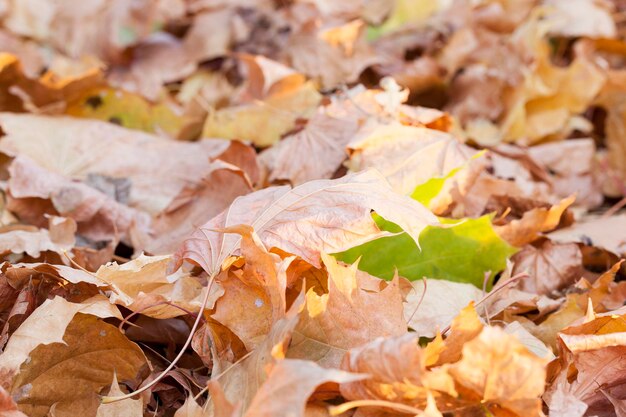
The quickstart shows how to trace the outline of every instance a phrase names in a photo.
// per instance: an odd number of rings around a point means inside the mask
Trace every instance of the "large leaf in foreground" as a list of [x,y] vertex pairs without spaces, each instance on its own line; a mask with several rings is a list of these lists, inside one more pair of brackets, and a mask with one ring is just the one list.
[[406,232],[406,237],[417,247],[418,236],[426,226],[438,224],[437,218],[421,204],[410,198],[393,192],[384,178],[377,172],[371,170],[333,180],[312,181],[292,189],[287,186],[268,188],[236,199],[228,209],[199,228],[183,245],[176,255],[179,264],[185,259],[193,261],[210,273],[218,272],[223,261],[238,249],[241,241],[240,235],[225,234],[219,230],[235,225],[244,224],[252,226],[268,249],[275,247],[299,256],[315,266],[320,267],[320,253],[336,253],[372,240],[382,235],[370,214],[373,209],[381,216],[398,225]]
[[[361,257],[359,268],[373,275],[390,280],[397,268],[399,275],[415,281],[424,277],[469,283],[482,287],[485,273],[489,271],[494,275],[506,267],[506,259],[517,250],[503,240],[494,232],[489,216],[484,216],[477,219],[467,219],[449,228],[427,227],[420,236],[420,249],[406,233],[377,239],[336,255],[338,259],[351,264]],[[378,218],[377,222],[382,229],[395,232],[399,231],[397,226]],[[452,224],[452,219],[445,221]]]

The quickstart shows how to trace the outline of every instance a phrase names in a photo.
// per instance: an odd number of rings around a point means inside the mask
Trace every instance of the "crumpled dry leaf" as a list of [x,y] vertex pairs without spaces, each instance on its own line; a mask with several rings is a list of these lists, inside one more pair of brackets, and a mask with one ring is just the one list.
[[136,131],[129,130],[104,122],[63,117],[50,117],[4,113],[0,117],[0,125],[6,134],[0,141],[0,151],[11,156],[21,155],[28,156],[42,167],[70,179],[87,180],[90,174],[119,179],[128,179],[131,184],[127,202],[130,206],[155,214],[165,209],[184,187],[194,183],[211,170],[208,159],[217,158],[228,149],[230,142],[206,140],[192,143],[171,141]]
[[442,177],[465,163],[475,152],[470,148],[460,143],[451,135],[435,130],[422,127],[405,126],[397,124],[376,127],[371,131],[366,131],[348,144],[351,154],[348,165],[351,169],[356,171],[368,168],[376,168],[387,178],[394,190],[402,194],[409,194],[419,185],[434,177]]
[[[111,287],[112,292],[109,298],[111,302],[147,316],[162,319],[186,315],[189,311],[197,313],[207,290],[200,281],[179,270],[171,274],[167,274],[167,268],[171,256],[147,256],[143,255],[123,264],[111,263],[101,266],[95,274],[96,278]],[[216,301],[225,291],[214,283],[206,308],[212,309]]]
[[278,180],[289,180],[294,186],[316,179],[330,178],[347,156],[345,147],[359,127],[357,121],[344,118],[337,117],[320,108],[308,121],[305,127],[300,131],[286,137],[281,141],[261,154],[260,160],[269,170],[268,180],[272,182]]
[[[39,346],[57,343],[63,343],[63,336],[68,325],[77,313],[90,314],[101,318],[112,317],[121,318],[119,311],[103,296],[97,296],[83,303],[71,303],[59,296],[51,300],[47,300],[27,318],[11,337],[0,357],[0,374],[9,375],[17,373],[22,363],[27,360],[31,352]],[[10,386],[10,380],[5,382]]]
[[358,19],[339,26],[322,28],[316,27],[318,25],[304,25],[305,30],[290,36],[286,51],[288,58],[295,69],[315,79],[319,79],[324,88],[332,88],[342,83],[355,81],[362,71],[369,66],[381,61],[370,46],[364,39],[363,22]]
[[384,218],[397,224],[417,242],[420,233],[427,224],[437,224],[436,217],[421,205],[412,199],[393,193],[383,178],[375,171],[366,171],[334,180],[322,180],[309,182],[291,190],[287,187],[273,187],[237,198],[227,210],[204,225],[190,237],[176,254],[178,263],[185,259],[194,261],[210,273],[217,273],[225,259],[236,251],[240,242],[239,237],[214,231],[238,224],[251,225],[267,248],[276,247],[301,257],[311,264],[319,267],[319,253],[335,253],[376,238],[380,233],[370,215],[370,211],[374,210]]
[[54,216],[48,217],[48,230],[32,228],[10,230],[0,233],[0,253],[6,253],[8,252],[17,254],[24,253],[35,258],[39,257],[42,252],[49,251],[55,252],[61,255],[73,248],[75,241],[76,223],[71,219]]
[[[46,42],[72,56],[95,55],[104,58],[115,58],[123,49],[136,43],[150,32],[154,24],[166,16],[159,2],[141,1],[131,4],[121,1],[106,2],[90,1],[77,8],[72,2],[44,3],[30,0],[22,2],[12,2],[6,13],[5,20],[6,27],[17,34],[43,42]],[[67,31],[67,27],[72,27],[73,31]]]
[[[612,312],[595,315],[591,311],[591,316],[582,323],[565,328],[558,336],[558,344],[560,356],[561,374],[547,392],[545,398],[551,413],[558,417],[564,416],[566,411],[572,416],[581,416],[587,413],[606,415],[615,413],[615,406],[606,396],[603,391],[622,398],[623,380],[622,376],[625,365],[623,360],[625,345],[624,308]],[[564,403],[580,404],[575,413],[572,409],[564,407]],[[574,372],[571,378],[566,378],[569,372]]]
[[261,386],[244,417],[306,417],[305,409],[308,399],[318,386],[331,382],[343,384],[364,378],[366,376],[353,374],[339,370],[323,368],[310,361],[290,359],[284,359],[273,365],[267,379]]
[[231,233],[238,233],[241,237],[241,255],[245,260],[245,264],[241,270],[235,271],[231,268],[228,273],[218,276],[218,281],[224,289],[224,294],[216,302],[214,312],[211,317],[228,328],[239,337],[249,351],[257,347],[265,338],[275,323],[284,317],[286,310],[285,290],[286,286],[286,270],[293,259],[282,260],[276,255],[267,252],[250,226],[241,225],[226,229]]
[[358,263],[348,266],[339,264],[332,256],[322,254],[322,260],[328,272],[328,294],[318,295],[311,289],[307,294],[306,307],[293,334],[292,341],[287,354],[289,358],[307,359],[312,360],[327,368],[338,367],[346,351],[369,342],[378,337],[399,336],[407,332],[407,325],[403,315],[400,278],[396,277],[392,282],[387,283],[358,270]]
[[558,226],[565,211],[575,200],[575,196],[571,196],[562,200],[557,204],[549,208],[536,208],[524,213],[521,219],[512,221],[504,226],[497,226],[495,229],[498,234],[512,245],[519,247],[532,242],[538,238],[541,233],[552,231]]
[[626,214],[619,214],[608,217],[594,217],[590,216],[579,221],[570,227],[558,230],[553,232],[548,235],[551,240],[564,243],[571,242],[591,243],[593,245],[610,251],[618,255],[626,254],[626,239],[622,232],[626,226]]
[[519,281],[518,287],[523,291],[546,295],[575,283],[583,275],[582,254],[577,244],[573,243],[563,244],[554,244],[550,240],[546,240],[537,247],[529,245],[513,256],[511,260],[514,264],[512,275],[525,272],[530,276]]
[[145,230],[150,220],[147,214],[132,209],[101,192],[80,182],[74,182],[62,176],[41,167],[27,157],[19,156],[14,159],[9,169],[10,177],[9,183],[8,208],[24,220],[28,221],[32,224],[39,224],[45,221],[45,216],[58,214],[75,220],[80,234],[94,241],[118,241],[129,237],[128,233],[131,228]]
[[[298,316],[305,300],[301,297],[294,302],[284,318],[275,323],[267,336],[248,356],[233,364],[229,364],[213,361],[219,367],[213,369],[216,375],[214,379],[219,383],[225,395],[221,399],[238,406],[237,411],[233,417],[242,417],[253,400],[255,395],[267,377],[265,368],[275,360],[284,358],[284,354],[294,329],[298,321]],[[205,407],[211,417],[219,405],[210,400]]]
[[450,366],[450,373],[462,387],[456,388],[462,393],[468,390],[479,397],[488,409],[494,406],[500,406],[521,416],[542,416],[540,396],[543,394],[547,360],[541,359],[528,351],[515,337],[507,334],[502,329],[491,327],[485,327],[477,337],[464,345],[461,360]]
[[248,104],[244,104],[211,111],[205,122],[202,133],[202,137],[234,139],[250,141],[256,145],[262,147],[273,145],[285,134],[295,128],[297,119],[313,116],[322,97],[310,81],[273,93],[262,101],[256,100]]
[[418,346],[418,336],[410,333],[399,337],[383,339],[379,338],[363,346],[350,350],[344,358],[341,368],[350,372],[369,374],[370,378],[360,381],[341,384],[341,392],[344,397],[350,400],[380,399],[397,402],[421,408],[425,406],[428,400],[428,394],[432,395],[441,402],[450,400],[457,395],[452,377],[443,369],[426,370],[428,352]]
[[248,177],[241,169],[219,160],[211,163],[211,170],[196,184],[183,188],[180,192],[171,202],[168,207],[154,218],[151,229],[147,236],[140,238],[134,237],[141,240],[141,244],[135,244],[135,250],[143,248],[154,255],[169,254],[179,248],[184,239],[192,233],[195,228],[205,223],[228,207],[236,198],[252,191],[252,186]]

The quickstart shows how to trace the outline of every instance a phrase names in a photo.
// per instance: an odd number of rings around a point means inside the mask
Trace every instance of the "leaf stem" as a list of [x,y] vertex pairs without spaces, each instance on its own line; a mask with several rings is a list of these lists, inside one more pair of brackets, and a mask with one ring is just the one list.
[[415,415],[422,413],[422,410],[402,404],[381,400],[357,400],[355,401],[347,402],[338,406],[330,407],[329,411],[331,416],[337,416],[351,409],[359,407],[381,407],[393,409],[405,413],[409,413]]

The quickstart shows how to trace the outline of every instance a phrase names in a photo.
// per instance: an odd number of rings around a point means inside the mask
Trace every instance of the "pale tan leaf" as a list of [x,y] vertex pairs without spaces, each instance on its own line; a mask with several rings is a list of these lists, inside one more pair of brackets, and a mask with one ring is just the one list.
[[39,257],[42,252],[50,251],[55,252],[61,255],[65,252],[73,248],[75,241],[76,223],[71,219],[53,216],[48,219],[49,229],[38,229],[34,228],[27,230],[10,230],[0,234],[0,253],[12,253],[19,254],[24,253],[35,258]]
[[179,408],[174,415],[174,417],[203,417],[207,416],[203,409],[195,400],[191,395],[185,401],[182,407]]
[[[10,179],[8,184],[9,190],[8,208],[15,213],[22,219],[33,224],[39,224],[45,220],[45,215],[50,211],[56,210],[61,216],[71,218],[77,223],[80,233],[86,237],[95,241],[113,240],[117,241],[128,236],[129,228],[134,227],[140,230],[145,230],[150,221],[149,216],[118,202],[114,199],[97,190],[82,183],[76,182],[41,167],[28,157],[17,156],[9,168]],[[50,204],[33,204],[34,198],[48,200]]]
[[578,242],[587,243],[591,242],[592,245],[600,247],[619,255],[626,254],[626,238],[622,232],[626,226],[626,214],[620,214],[604,218],[594,217],[589,217],[577,222],[573,226],[550,233],[549,238],[558,242]]
[[20,154],[29,157],[47,170],[70,179],[87,180],[89,173],[130,181],[132,185],[128,198],[128,205],[156,214],[165,209],[184,187],[194,183],[211,170],[208,160],[217,157],[228,149],[230,142],[218,140],[205,140],[197,142],[172,141],[134,130],[130,130],[105,122],[67,117],[51,117],[23,114],[2,113],[0,117],[0,124],[6,135],[0,141],[0,150],[12,156]]
[[[155,255],[168,254],[174,252],[184,240],[197,227],[205,223],[228,207],[235,198],[246,194],[252,191],[252,186],[243,171],[232,165],[221,161],[216,161],[211,164],[211,170],[196,184],[183,188],[164,211],[154,218],[152,229],[143,244],[145,250]],[[136,245],[134,249],[142,249]]]
[[[126,307],[132,310],[154,318],[164,319],[184,315],[189,311],[197,312],[201,306],[204,295],[207,290],[199,280],[180,270],[172,274],[167,274],[167,267],[171,259],[171,256],[146,256],[142,255],[130,261],[120,265],[114,262],[101,266],[95,274],[98,279],[110,286],[113,292],[109,297],[112,302]],[[211,310],[216,300],[225,292],[217,285],[213,285],[206,308]]]
[[419,127],[396,124],[377,126],[371,131],[365,131],[347,145],[351,152],[350,160],[348,164],[351,170],[358,171],[368,168],[377,168],[390,183],[395,191],[402,194],[409,194],[419,185],[434,177],[443,177],[466,162],[476,152],[455,139],[452,135],[436,130]]
[[562,216],[565,211],[575,200],[575,196],[571,196],[548,208],[536,208],[524,213],[521,219],[512,221],[504,226],[496,226],[495,230],[501,237],[514,246],[522,246],[535,240],[543,233],[552,231],[558,226]]
[[275,322],[284,317],[286,308],[285,292],[286,288],[286,271],[293,258],[288,258],[283,261],[277,255],[268,253],[250,226],[241,225],[229,228],[223,231],[241,235],[241,253],[245,260],[245,264],[241,270],[231,270],[227,273],[218,276],[218,281],[224,289],[224,294],[215,305],[214,313],[210,316],[228,328],[239,337],[249,351],[254,349],[266,336]]
[[[128,399],[117,402],[105,404],[100,404],[96,413],[96,417],[117,417],[121,416],[130,417],[143,417],[143,402],[141,398],[137,399]],[[110,396],[120,396],[125,394],[119,387],[116,373],[114,373],[113,380],[109,392],[105,395]]]
[[214,231],[238,224],[251,225],[267,248],[276,247],[303,258],[313,265],[319,266],[320,252],[331,253],[338,252],[381,236],[369,213],[373,210],[386,219],[399,225],[417,242],[421,231],[429,224],[437,224],[436,217],[415,200],[394,193],[380,175],[371,170],[334,180],[321,180],[308,182],[291,190],[287,187],[272,187],[236,199],[228,209],[204,225],[190,237],[176,254],[179,264],[184,259],[192,260],[211,274],[219,270],[224,260],[238,249],[241,238],[235,235]]
[[342,384],[365,378],[365,375],[358,375],[334,369],[323,368],[310,361],[290,359],[283,359],[273,366],[266,381],[261,386],[244,417],[305,417],[306,403],[317,387],[325,383],[332,382]]
[[209,399],[206,408],[210,416],[217,416],[216,412],[223,400],[236,405],[236,410],[233,417],[243,417],[244,413],[252,402],[257,392],[267,377],[266,372],[266,367],[276,360],[282,359],[294,329],[298,321],[298,317],[303,305],[303,297],[299,297],[294,303],[284,318],[274,324],[266,338],[247,356],[233,364],[226,364],[218,363],[218,368],[213,368],[216,375],[214,379],[220,386],[224,395],[220,397],[220,404]]
[[445,329],[460,312],[472,301],[477,302],[483,297],[483,292],[473,285],[469,284],[452,282],[453,281],[430,279],[425,284],[423,280],[411,282],[412,290],[408,293],[404,306],[404,316],[408,321],[409,327],[422,337],[435,337],[438,331]]
[[347,156],[345,146],[359,128],[357,121],[333,116],[322,110],[318,110],[308,121],[306,126],[300,131],[286,137],[278,143],[261,154],[260,160],[269,170],[268,181],[289,180],[293,186],[312,180],[330,178]]

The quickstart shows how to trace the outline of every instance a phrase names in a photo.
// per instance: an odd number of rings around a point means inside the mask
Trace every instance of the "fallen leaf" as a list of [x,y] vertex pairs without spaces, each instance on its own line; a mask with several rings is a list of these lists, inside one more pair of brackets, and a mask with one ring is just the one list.
[[[12,156],[21,155],[28,156],[42,167],[70,179],[86,180],[90,174],[129,180],[132,185],[128,198],[128,205],[155,214],[165,209],[182,189],[210,171],[209,159],[219,157],[229,146],[229,142],[208,140],[192,143],[171,141],[137,131],[129,130],[105,122],[64,117],[50,117],[4,113],[0,117],[0,125],[6,134],[0,141],[0,151]],[[37,132],[51,132],[54,134],[41,134]],[[170,172],[178,172],[175,176]]]
[[363,375],[357,375],[335,369],[329,369],[323,368],[310,361],[290,359],[283,359],[273,366],[266,380],[261,386],[244,416],[249,417],[305,417],[305,410],[308,399],[318,386],[331,382],[342,384],[365,378]]
[[[420,236],[420,247],[406,234],[380,238],[336,255],[342,261],[351,263],[360,258],[359,267],[372,275],[387,279],[391,279],[396,269],[399,275],[413,281],[424,277],[470,283],[481,289],[485,280],[485,274],[492,276],[505,268],[507,258],[517,251],[495,233],[489,215],[476,219],[464,219],[460,221],[442,220],[442,223],[451,225],[451,227],[427,227]],[[384,220],[378,220],[381,229],[393,232],[399,232],[398,227]],[[491,277],[487,281],[490,286]]]
[[394,190],[402,194],[409,194],[419,185],[434,177],[441,177],[464,164],[475,152],[470,148],[460,143],[452,136],[443,132],[422,127],[406,126],[395,124],[378,127],[354,139],[348,144],[351,154],[348,165],[351,169],[356,171],[368,168],[376,168],[387,178]]
[[350,266],[342,265],[328,255],[321,255],[329,276],[328,294],[318,295],[312,290],[308,290],[306,307],[293,334],[287,357],[291,358],[312,360],[325,367],[330,368],[339,366],[346,351],[369,342],[378,337],[387,337],[403,335],[408,329],[403,313],[399,277],[389,283],[385,283],[357,270],[357,263]]
[[573,243],[563,244],[554,244],[550,240],[546,240],[537,247],[528,245],[510,259],[514,264],[512,275],[524,272],[530,276],[520,280],[518,286],[523,291],[547,295],[573,284],[581,277],[583,272],[582,255],[578,245]]
[[[41,344],[29,353],[30,361],[22,365],[12,385],[11,391],[21,409],[30,416],[46,416],[52,407],[56,416],[95,415],[100,402],[98,395],[101,389],[109,385],[115,372],[121,380],[135,381],[140,378],[146,369],[146,358],[139,346],[128,340],[115,326],[108,324],[89,314],[76,314],[67,327],[60,341],[50,344]],[[57,382],[67,375],[71,375],[73,383],[63,384]]]
[[370,378],[360,381],[341,384],[341,394],[349,400],[363,400],[374,399],[391,401],[422,408],[426,406],[429,394],[441,402],[452,400],[457,395],[452,377],[443,369],[426,370],[426,354],[423,349],[419,347],[417,334],[406,334],[399,337],[385,339],[379,338],[363,346],[351,350],[345,357],[342,364],[342,369],[355,373],[369,374]]
[[558,226],[565,211],[575,200],[575,196],[570,197],[562,200],[557,204],[548,209],[544,208],[535,208],[525,213],[520,220],[514,220],[507,224],[496,228],[497,233],[504,239],[512,245],[520,247],[537,239],[541,233],[552,231]]
[[626,253],[626,239],[620,231],[626,224],[626,215],[622,214],[604,218],[597,218],[591,217],[582,220],[570,227],[558,230],[553,232],[548,235],[551,240],[564,243],[571,242],[591,243],[592,245],[600,247],[619,255]]
[[203,267],[209,273],[216,273],[225,259],[236,251],[240,242],[239,237],[211,230],[224,228],[237,224],[251,225],[267,248],[277,247],[298,256],[319,267],[319,254],[337,252],[376,237],[379,233],[370,215],[370,210],[375,210],[380,215],[400,225],[416,243],[426,224],[437,224],[436,217],[418,203],[408,198],[393,193],[381,176],[372,170],[334,180],[322,180],[309,182],[291,190],[287,187],[273,187],[237,198],[227,210],[204,225],[190,237],[176,254],[179,263],[184,259],[192,260]]
[[[143,254],[133,260],[120,265],[116,263],[111,263],[101,266],[94,276],[113,290],[109,297],[111,302],[147,316],[162,319],[185,315],[190,311],[196,313],[202,304],[203,297],[207,290],[200,281],[180,270],[172,274],[167,274],[167,268],[171,256],[158,256],[150,257]],[[206,306],[207,310],[213,308],[216,300],[223,294],[224,290],[217,286],[213,286]]]
[[[130,417],[143,417],[143,403],[141,399],[127,399],[119,402],[104,404],[100,404],[96,413],[96,417],[116,417],[122,415]],[[114,373],[113,381],[110,390],[106,395],[114,397],[124,395],[124,392],[119,387],[116,373]]]
[[486,326],[475,339],[469,341],[463,346],[462,357],[460,361],[450,366],[449,372],[462,387],[457,389],[463,394],[464,389],[477,394],[488,409],[493,405],[501,406],[519,415],[532,416],[541,416],[541,397],[543,393],[547,361],[536,356],[528,351],[514,336],[508,335],[500,329]]
[[463,309],[471,302],[478,302],[483,296],[483,292],[474,285],[443,280],[432,280],[418,280],[411,282],[412,289],[406,297],[404,305],[404,316],[408,321],[409,327],[421,337],[434,338],[438,331],[443,331]]
[[[20,369],[20,365],[28,359],[32,351],[41,345],[48,345],[56,343],[63,343],[63,336],[67,327],[77,313],[90,314],[102,318],[111,317],[122,318],[119,312],[104,296],[97,296],[83,303],[71,303],[60,297],[56,297],[51,300],[47,300],[32,313],[13,334],[0,356],[0,372],[6,375],[16,374]],[[10,385],[10,381],[5,382]]]

